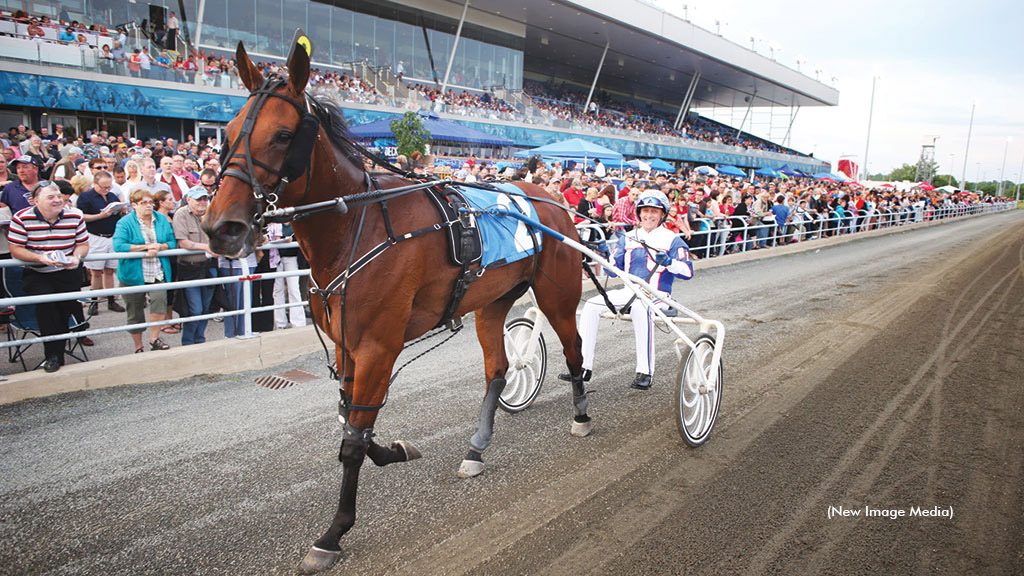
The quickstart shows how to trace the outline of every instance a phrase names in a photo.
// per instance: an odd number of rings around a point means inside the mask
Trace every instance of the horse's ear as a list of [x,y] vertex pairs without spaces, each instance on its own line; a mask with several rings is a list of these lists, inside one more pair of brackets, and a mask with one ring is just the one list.
[[236,64],[239,76],[242,81],[244,86],[251,92],[256,90],[262,83],[263,79],[262,74],[251,61],[241,41],[239,41],[236,51]]
[[288,59],[287,64],[289,79],[289,83],[295,94],[302,94],[305,90],[309,77],[312,46],[308,37],[299,28],[296,32]]

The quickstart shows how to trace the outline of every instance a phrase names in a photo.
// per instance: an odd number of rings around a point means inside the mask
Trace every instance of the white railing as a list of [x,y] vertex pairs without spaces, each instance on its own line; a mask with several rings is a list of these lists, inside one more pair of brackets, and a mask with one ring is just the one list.
[[[309,269],[302,269],[293,271],[254,273],[249,270],[244,259],[240,261],[242,269],[241,275],[134,286],[125,286],[107,289],[0,298],[0,308],[75,300],[96,300],[117,295],[199,287],[205,287],[243,283],[241,307],[235,310],[142,323],[76,331],[67,333],[0,342],[0,349],[53,341],[162,326],[244,315],[244,330],[240,338],[252,337],[252,313],[305,306],[308,301],[252,307],[251,292],[252,282],[297,276],[309,276]],[[135,259],[148,257],[144,252],[128,253],[107,253],[84,256],[83,261],[98,261]],[[174,249],[158,252],[157,257],[167,257],[206,254],[201,251]],[[268,243],[258,249],[297,248],[298,243]],[[18,260],[0,260],[0,269],[32,264]]]

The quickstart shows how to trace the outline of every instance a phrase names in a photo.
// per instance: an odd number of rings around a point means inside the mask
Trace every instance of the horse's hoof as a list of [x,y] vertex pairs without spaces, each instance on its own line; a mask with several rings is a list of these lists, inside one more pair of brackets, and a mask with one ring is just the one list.
[[396,448],[402,451],[406,457],[405,461],[411,461],[423,457],[419,450],[412,445],[402,440],[392,442],[392,449]]
[[337,563],[341,556],[341,551],[335,551],[323,550],[313,545],[307,553],[300,564],[299,571],[302,574],[314,574],[327,570]]
[[458,478],[471,478],[480,475],[484,470],[484,463],[480,461],[470,460],[467,459],[462,461],[458,473]]
[[586,422],[573,422],[571,428],[571,435],[577,437],[585,437],[591,434],[593,427],[593,420],[589,420]]

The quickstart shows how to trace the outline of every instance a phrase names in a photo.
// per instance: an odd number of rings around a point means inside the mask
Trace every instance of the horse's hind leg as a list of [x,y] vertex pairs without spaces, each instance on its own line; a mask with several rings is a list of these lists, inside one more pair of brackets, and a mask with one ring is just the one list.
[[493,302],[476,311],[476,327],[478,339],[483,349],[487,382],[487,387],[476,429],[470,440],[470,448],[459,469],[458,476],[464,478],[476,476],[483,472],[484,468],[482,453],[491,443],[495,413],[506,382],[505,375],[508,369],[508,362],[504,345],[504,322],[508,312],[514,303],[514,299],[509,298]]
[[[571,377],[571,385],[573,396],[573,422],[571,428],[571,435],[584,438],[593,431],[593,423],[587,413],[589,402],[584,385],[582,363],[582,344],[577,329],[575,311],[581,292],[580,284],[575,284],[575,290],[568,290],[562,285],[557,285],[545,276],[537,280],[534,289],[537,303],[560,340]],[[579,273],[573,272],[577,277]]]

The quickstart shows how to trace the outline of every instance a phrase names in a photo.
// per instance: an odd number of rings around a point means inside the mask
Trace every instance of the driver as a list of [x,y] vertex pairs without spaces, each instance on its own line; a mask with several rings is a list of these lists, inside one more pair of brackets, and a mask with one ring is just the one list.
[[[670,294],[675,278],[690,279],[694,272],[686,242],[664,226],[670,205],[668,199],[659,189],[648,189],[637,199],[636,206],[638,224],[636,228],[620,236],[612,251],[612,260],[617,267],[647,281],[658,290],[653,300],[655,305]],[[651,387],[655,363],[653,332],[654,313],[627,288],[607,291],[608,298],[620,312],[630,312],[635,334],[636,356],[636,375],[631,387],[645,391]],[[591,379],[600,314],[608,308],[600,294],[585,302],[580,321],[583,359],[583,379],[587,382]],[[568,380],[568,373],[559,377]],[[628,303],[630,310],[622,310]]]

